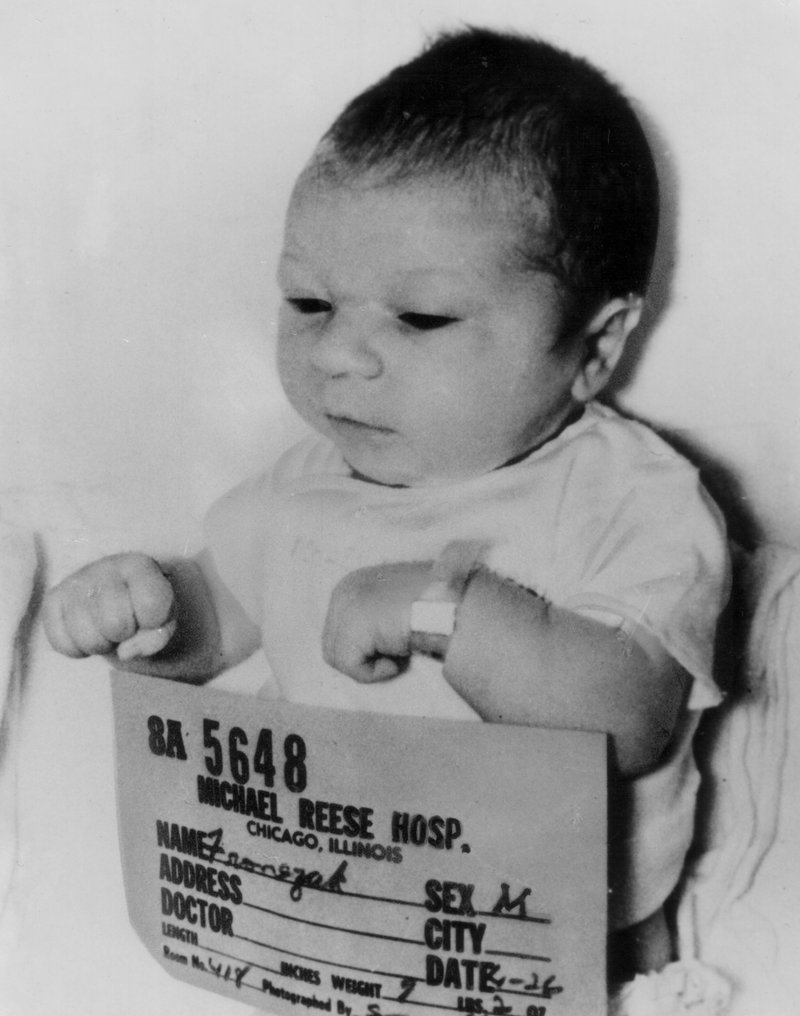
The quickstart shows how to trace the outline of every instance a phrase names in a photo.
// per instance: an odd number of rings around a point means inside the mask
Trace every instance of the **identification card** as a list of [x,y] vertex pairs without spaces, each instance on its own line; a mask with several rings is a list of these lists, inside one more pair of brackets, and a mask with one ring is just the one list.
[[332,1013],[338,1016],[441,1016],[450,1012],[494,1016],[584,1016],[606,1012],[606,735],[334,711],[118,673],[113,675],[120,843],[130,920],[145,946],[170,975],[276,1014]]

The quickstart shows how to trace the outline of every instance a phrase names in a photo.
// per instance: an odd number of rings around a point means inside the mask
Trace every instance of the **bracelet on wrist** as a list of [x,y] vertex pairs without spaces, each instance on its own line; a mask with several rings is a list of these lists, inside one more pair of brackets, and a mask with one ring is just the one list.
[[452,636],[456,626],[457,611],[469,580],[479,566],[487,545],[481,541],[454,541],[447,545],[432,569],[432,580],[417,600],[411,605],[411,626],[412,644],[417,636],[437,636],[448,639]]

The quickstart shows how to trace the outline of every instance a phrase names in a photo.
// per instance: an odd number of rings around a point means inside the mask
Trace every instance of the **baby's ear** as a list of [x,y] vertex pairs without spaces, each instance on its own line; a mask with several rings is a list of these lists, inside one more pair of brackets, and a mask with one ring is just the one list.
[[587,402],[598,395],[608,382],[624,350],[627,339],[640,320],[644,301],[640,295],[632,294],[625,297],[617,297],[605,303],[592,317],[583,330],[582,346],[583,356],[572,387],[572,395],[578,402]]

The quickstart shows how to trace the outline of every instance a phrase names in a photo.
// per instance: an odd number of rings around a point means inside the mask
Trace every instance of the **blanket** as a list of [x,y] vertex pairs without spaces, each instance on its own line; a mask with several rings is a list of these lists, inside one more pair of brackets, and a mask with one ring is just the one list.
[[32,535],[3,525],[0,529],[0,916],[6,910],[12,887],[17,858],[18,833],[16,784],[17,780],[17,754],[20,720],[19,716],[24,674],[28,660],[28,642],[37,596],[38,563],[36,545]]
[[796,685],[800,663],[800,553],[778,545],[766,545],[751,555],[738,555],[736,590],[730,627],[726,636],[730,671],[726,702],[701,725],[696,747],[704,785],[699,809],[695,845],[680,888],[677,915],[680,959],[660,973],[636,979],[616,1002],[614,1012],[628,1016],[794,1016],[800,1009],[800,970],[796,960],[800,921],[800,877],[797,866],[800,837],[800,753],[796,733],[800,728],[800,696]]

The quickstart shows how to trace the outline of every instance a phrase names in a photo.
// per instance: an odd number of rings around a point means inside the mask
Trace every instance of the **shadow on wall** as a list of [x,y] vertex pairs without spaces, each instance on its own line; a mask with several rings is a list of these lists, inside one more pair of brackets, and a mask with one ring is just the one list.
[[[619,394],[632,384],[652,337],[671,303],[673,278],[678,258],[678,226],[680,210],[680,188],[677,170],[669,151],[668,143],[658,126],[643,109],[636,108],[653,152],[660,184],[660,214],[658,242],[643,316],[634,336],[635,341],[629,342],[603,398],[614,404]],[[723,465],[683,431],[655,427],[659,435],[699,468],[705,486],[724,514],[731,539],[745,548],[752,549],[763,537],[762,528],[748,506],[748,500],[741,483],[732,470]],[[642,420],[652,426],[652,421]]]
[[749,499],[740,480],[731,468],[722,464],[683,431],[679,434],[664,428],[655,428],[661,436],[699,469],[704,485],[722,511],[726,521],[730,540],[747,550],[754,550],[765,538],[763,527],[749,506]]
[[658,240],[643,315],[634,335],[635,341],[628,343],[610,384],[606,390],[607,397],[613,401],[616,395],[633,383],[639,366],[653,334],[671,302],[673,277],[677,258],[677,227],[679,212],[679,186],[676,168],[668,150],[668,144],[660,129],[644,110],[637,107],[636,112],[642,124],[653,154],[659,181],[660,209]]

